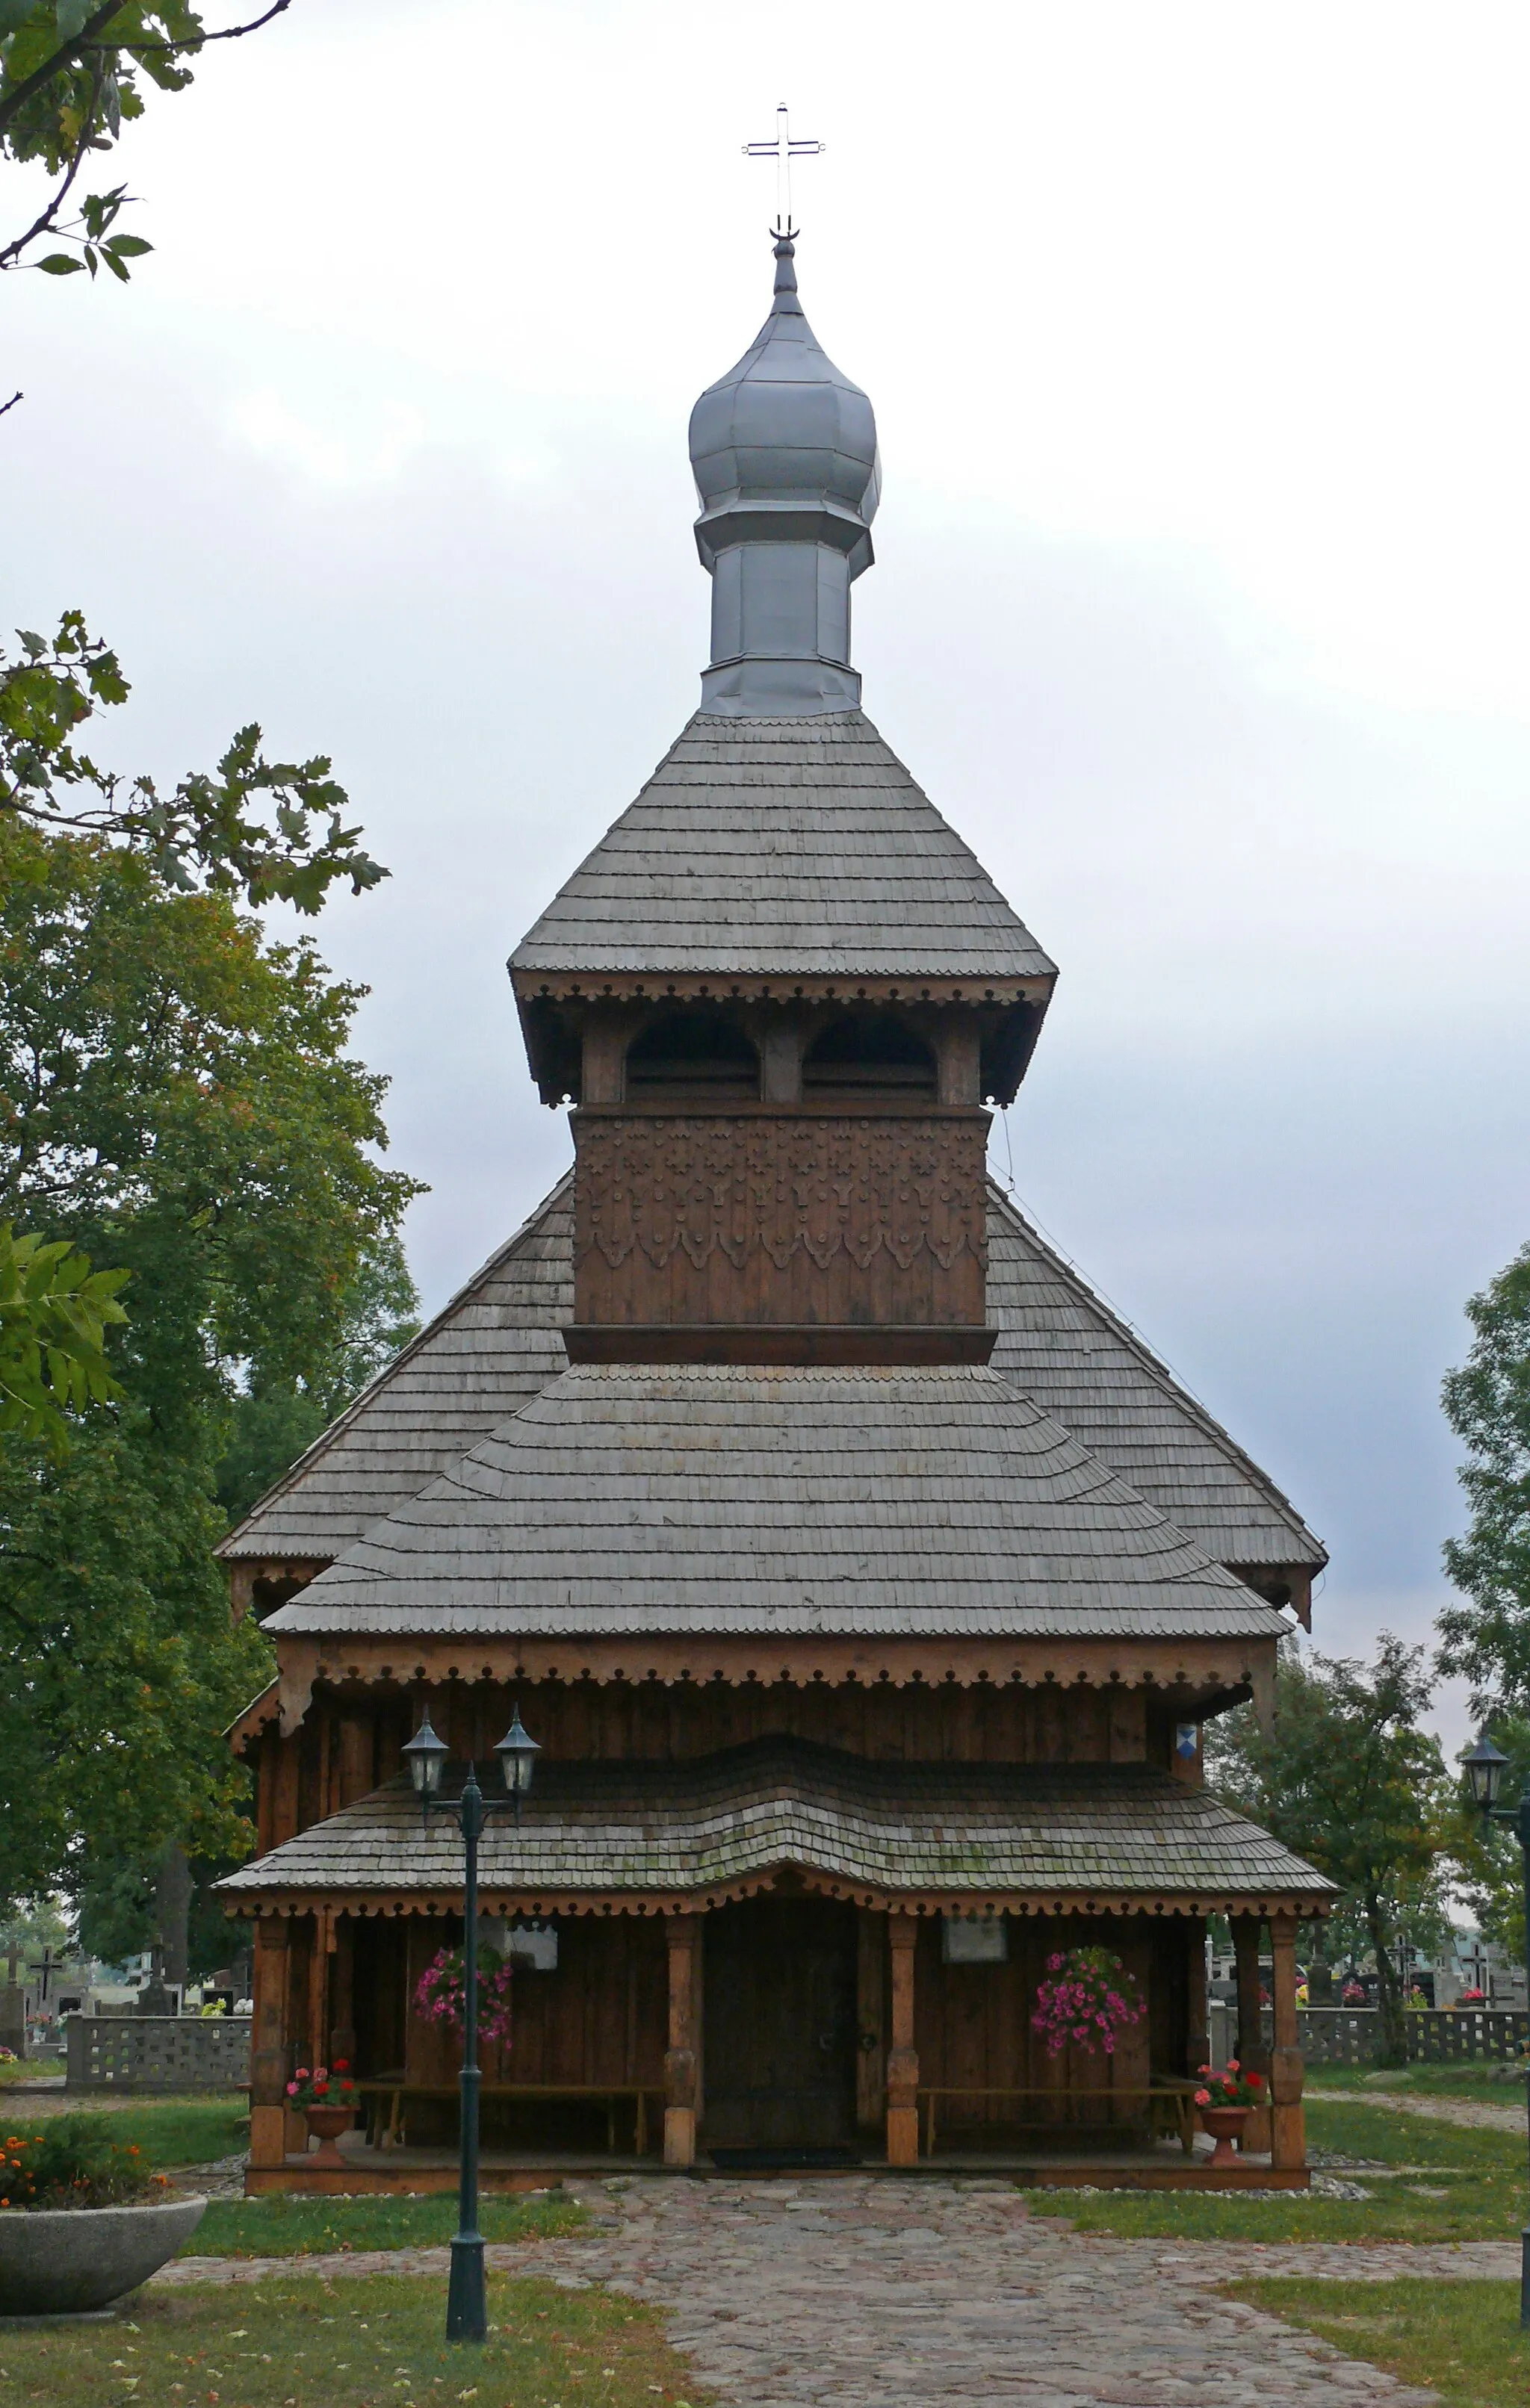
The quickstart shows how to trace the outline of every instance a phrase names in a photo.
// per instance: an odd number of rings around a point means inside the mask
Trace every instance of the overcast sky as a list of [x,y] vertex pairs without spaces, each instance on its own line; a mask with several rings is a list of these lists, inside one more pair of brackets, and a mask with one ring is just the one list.
[[359,1042],[393,1081],[394,1159],[432,1182],[410,1226],[415,1273],[435,1307],[537,1200],[568,1158],[567,1126],[531,1095],[502,968],[511,945],[650,770],[694,707],[708,624],[685,441],[691,400],[743,351],[769,306],[772,171],[739,155],[788,99],[795,131],[830,144],[797,178],[801,287],[819,340],[875,402],[886,471],[875,568],[855,590],[867,710],[1062,967],[1056,1001],[1006,1136],[1020,1199],[1283,1485],[1332,1547],[1319,1642],[1359,1651],[1383,1624],[1422,1638],[1441,1595],[1438,1547],[1460,1515],[1437,1384],[1466,1342],[1461,1305],[1529,1237],[1530,468],[1528,17],[1523,7],[957,5],[829,0],[791,12],[690,0],[296,0],[289,19],[207,61],[193,93],[152,107],[118,154],[154,250],[129,288],[7,279],[0,373],[27,397],[4,422],[0,623],[37,625],[75,603],[120,646],[137,695],[100,751],[174,778],[256,716],[280,752],[329,750],[392,882],[318,924],[327,959],[371,984]]

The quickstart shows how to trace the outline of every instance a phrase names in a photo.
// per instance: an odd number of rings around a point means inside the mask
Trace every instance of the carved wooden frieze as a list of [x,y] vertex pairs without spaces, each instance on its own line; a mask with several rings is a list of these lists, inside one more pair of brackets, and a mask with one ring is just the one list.
[[977,1322],[982,1320],[986,1233],[985,1176],[987,1115],[949,1111],[927,1115],[576,1113],[575,1314],[579,1321]]

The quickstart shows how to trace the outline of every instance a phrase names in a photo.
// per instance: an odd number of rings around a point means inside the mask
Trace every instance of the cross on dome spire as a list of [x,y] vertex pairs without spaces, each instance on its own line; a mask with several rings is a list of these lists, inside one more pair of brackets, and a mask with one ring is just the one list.
[[823,154],[828,146],[819,140],[789,137],[787,104],[779,104],[776,112],[776,133],[770,141],[745,143],[742,154],[750,157],[773,157],[777,167],[777,212],[772,231],[780,237],[789,237],[797,231],[791,218],[790,165],[792,158]]

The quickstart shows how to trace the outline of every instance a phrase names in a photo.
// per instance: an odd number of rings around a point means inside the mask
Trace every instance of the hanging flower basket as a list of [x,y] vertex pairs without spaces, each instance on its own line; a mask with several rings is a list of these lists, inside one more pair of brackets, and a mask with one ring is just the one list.
[[1054,2057],[1070,2045],[1090,2054],[1114,2055],[1119,2034],[1142,2020],[1147,2009],[1135,1979],[1111,1951],[1096,1946],[1056,1953],[1046,1960],[1047,1978],[1039,1985],[1032,2026],[1045,2037],[1048,2054]]
[[[462,1949],[441,1949],[420,1977],[414,1993],[413,2012],[420,2020],[447,2026],[461,2033],[465,2019],[465,1966]],[[478,1966],[478,2030],[481,2043],[508,2042],[512,2027],[511,2002],[512,1972],[511,1960],[491,1951],[480,1951]]]

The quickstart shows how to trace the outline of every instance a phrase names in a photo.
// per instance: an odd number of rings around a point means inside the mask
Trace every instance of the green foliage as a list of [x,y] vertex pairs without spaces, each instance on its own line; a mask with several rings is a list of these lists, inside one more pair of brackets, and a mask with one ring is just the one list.
[[131,691],[115,652],[90,633],[79,611],[68,610],[51,638],[21,629],[19,657],[0,652],[0,828],[9,818],[38,830],[92,834],[134,851],[171,887],[188,892],[198,884],[257,905],[281,898],[305,914],[316,913],[336,880],[347,879],[358,894],[388,874],[359,847],[359,828],[343,824],[349,800],[325,755],[299,763],[267,761],[261,751],[262,730],[254,724],[238,730],[213,772],[191,771],[166,795],[146,774],[130,779],[103,768],[76,745],[77,733],[99,710],[122,706]]
[[106,2120],[86,2115],[49,2118],[28,2132],[6,2135],[0,2144],[0,2209],[92,2208],[125,2204],[166,2190],[167,2177],[149,2169],[137,2145],[117,2139]]
[[107,1328],[127,1319],[115,1297],[129,1276],[124,1270],[92,1272],[89,1260],[63,1240],[46,1243],[36,1235],[16,1235],[9,1224],[0,1222],[0,1432],[11,1431],[44,1441],[55,1456],[65,1451],[70,1413],[116,1399],[123,1393],[109,1371],[105,1349]]
[[1444,1546],[1445,1570],[1464,1599],[1439,1614],[1440,1669],[1471,1682],[1475,1713],[1530,1714],[1530,1244],[1465,1309],[1476,1335],[1465,1363],[1447,1376],[1441,1395],[1448,1422],[1468,1455],[1459,1476],[1471,1510],[1466,1534]]
[[[69,1883],[81,1952],[114,1966],[152,1950],[161,1939],[159,1885],[164,1852],[149,1857],[113,1853],[105,1838],[94,1846]],[[190,1908],[187,1919],[187,1979],[195,1983],[225,1967],[248,1945],[247,1928],[231,1924],[214,1889],[215,1883],[237,1866],[238,1856],[194,1857],[190,1864]]]
[[1432,1692],[1422,1670],[1422,1654],[1382,1633],[1374,1667],[1281,1649],[1273,1733],[1263,1732],[1251,1707],[1239,1708],[1207,1729],[1207,1779],[1224,1796],[1338,1885],[1344,1907],[1363,1925],[1376,1956],[1384,2061],[1402,2062],[1406,2054],[1395,1953],[1406,1918],[1441,1917],[1451,1867],[1475,1860],[1475,1841],[1436,1740],[1419,1727]]
[[0,824],[0,1210],[132,1273],[133,1315],[111,1344],[122,1400],[79,1430],[65,1461],[14,1432],[0,1440],[0,1899],[83,1885],[104,1867],[151,1859],[172,1839],[196,1856],[236,1858],[247,1851],[246,1783],[220,1735],[268,1674],[269,1646],[248,1622],[233,1628],[211,1549],[227,1524],[213,1493],[240,1398],[254,1392],[331,1382],[353,1342],[347,1300],[367,1288],[374,1255],[397,1269],[397,1227],[414,1183],[380,1167],[382,1082],[346,1054],[358,988],[330,979],[310,944],[270,945],[223,893],[178,891],[133,849]]
[[19,1953],[20,1961],[29,1968],[40,1964],[45,1949],[56,1959],[64,1955],[70,1946],[70,1935],[56,1899],[46,1898],[39,1899],[24,1899],[0,1919],[0,1969],[14,1947]]
[[232,1412],[229,1440],[217,1472],[216,1496],[231,1523],[237,1525],[324,1431],[330,1417],[313,1394],[295,1383],[236,1398]]
[[[0,246],[0,270],[32,264],[53,276],[105,266],[118,280],[128,281],[128,261],[153,248],[143,238],[107,232],[126,199],[125,186],[83,198],[78,218],[66,221],[61,213],[86,159],[113,150],[124,124],[143,115],[147,83],[166,93],[183,91],[192,80],[191,60],[209,42],[237,38],[285,12],[292,0],[269,0],[257,18],[209,32],[199,11],[174,0],[0,0],[0,156],[21,165],[36,164],[60,180],[34,222]],[[36,245],[50,236],[73,248],[29,260]]]
[[174,0],[129,0],[120,7],[91,7],[87,0],[9,0],[0,9],[0,142],[16,162],[37,161],[55,174],[72,159],[83,133],[94,125],[109,139],[144,112],[143,76],[163,91],[180,91],[191,81],[191,70],[167,44],[193,41],[204,31],[200,14]]
[[[1463,1891],[1484,1938],[1502,1946],[1512,1963],[1525,1961],[1524,1856],[1514,1828],[1484,1818],[1477,1825],[1480,1844]],[[1489,1736],[1509,1759],[1503,1782],[1500,1804],[1512,1808],[1530,1788],[1530,1717],[1510,1714],[1492,1721]]]
[[265,1384],[236,1400],[228,1443],[218,1473],[217,1497],[236,1524],[418,1331],[417,1294],[399,1241],[384,1234],[365,1258],[342,1297],[338,1335],[327,1354],[316,1355],[302,1379]]
[[93,278],[104,266],[120,281],[130,281],[129,259],[151,252],[152,246],[142,238],[124,232],[108,232],[127,199],[125,185],[106,194],[88,197],[81,206],[79,252],[53,252],[35,262],[40,271],[56,276],[88,271]]

